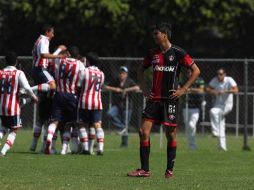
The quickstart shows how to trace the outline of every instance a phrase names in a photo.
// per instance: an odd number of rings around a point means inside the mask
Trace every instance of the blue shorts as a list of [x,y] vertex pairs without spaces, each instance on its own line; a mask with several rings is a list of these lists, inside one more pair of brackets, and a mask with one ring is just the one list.
[[2,124],[2,126],[7,127],[5,128],[13,129],[22,127],[22,121],[20,117],[21,116],[0,116]]
[[91,110],[79,109],[78,122],[81,122],[87,124],[92,124],[97,122],[101,122],[102,118],[102,110]]
[[47,83],[51,81],[54,81],[54,79],[50,73],[45,69],[41,67],[33,67],[33,78],[36,85],[44,83]]
[[52,106],[51,120],[56,121],[60,121],[64,123],[71,122],[75,122],[77,117],[77,107],[78,101],[76,96],[72,94],[68,93],[59,93],[57,92],[54,97],[53,99]]

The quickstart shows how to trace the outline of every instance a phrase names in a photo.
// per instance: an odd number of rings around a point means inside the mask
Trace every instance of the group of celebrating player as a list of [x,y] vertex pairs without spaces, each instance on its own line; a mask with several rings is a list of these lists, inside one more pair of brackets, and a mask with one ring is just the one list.
[[93,154],[94,141],[97,137],[97,155],[103,155],[104,141],[104,132],[101,126],[102,110],[101,91],[104,81],[104,73],[97,67],[98,61],[98,56],[94,53],[90,53],[82,60],[78,48],[74,46],[67,49],[64,45],[60,45],[53,54],[49,53],[49,42],[54,36],[54,28],[51,26],[44,26],[42,33],[36,41],[32,50],[33,60],[33,79],[36,86],[30,87],[23,71],[19,70],[15,67],[17,63],[17,55],[13,52],[9,52],[5,55],[7,67],[0,71],[0,92],[1,104],[0,113],[2,124],[0,131],[0,138],[1,140],[8,130],[10,131],[5,144],[1,151],[0,155],[4,156],[8,150],[12,147],[15,139],[17,130],[21,126],[19,98],[21,94],[29,95],[34,102],[38,104],[38,117],[34,131],[32,144],[29,150],[35,151],[39,137],[44,125],[46,133],[41,151],[47,154],[53,154],[55,143],[53,139],[59,127],[61,132],[62,146],[61,155],[67,154],[72,131],[73,136],[72,153],[78,153],[78,140],[82,147],[82,153],[87,154]]

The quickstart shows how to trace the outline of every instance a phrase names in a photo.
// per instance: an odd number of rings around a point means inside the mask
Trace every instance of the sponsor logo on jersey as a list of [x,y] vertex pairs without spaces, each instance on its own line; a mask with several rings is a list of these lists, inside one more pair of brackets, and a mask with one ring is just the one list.
[[156,64],[160,63],[160,59],[159,55],[154,55],[153,57],[152,64]]
[[157,65],[154,67],[154,71],[159,71],[174,72],[175,70],[175,66],[161,66]]

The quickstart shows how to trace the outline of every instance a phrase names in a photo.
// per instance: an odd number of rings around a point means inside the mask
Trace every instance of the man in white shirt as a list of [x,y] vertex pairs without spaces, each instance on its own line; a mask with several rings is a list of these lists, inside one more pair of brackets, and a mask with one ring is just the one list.
[[226,76],[225,68],[221,68],[217,70],[217,76],[212,79],[209,83],[208,87],[206,89],[207,92],[216,96],[215,105],[211,108],[210,113],[210,117],[212,129],[212,133],[214,137],[215,136],[219,138],[219,148],[222,150],[227,151],[226,143],[225,128],[225,115],[226,115],[232,110],[233,106],[233,93],[237,93],[239,91],[237,85],[235,81],[232,77]]

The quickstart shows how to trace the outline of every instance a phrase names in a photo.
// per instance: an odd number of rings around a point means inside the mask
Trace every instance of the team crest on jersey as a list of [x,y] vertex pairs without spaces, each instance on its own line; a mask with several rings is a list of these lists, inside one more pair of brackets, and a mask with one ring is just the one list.
[[174,56],[172,55],[169,56],[169,61],[173,61],[174,60]]
[[171,120],[174,120],[175,118],[176,117],[172,114],[167,117]]
[[160,59],[159,55],[154,55],[153,57],[152,64],[156,64],[160,63]]

